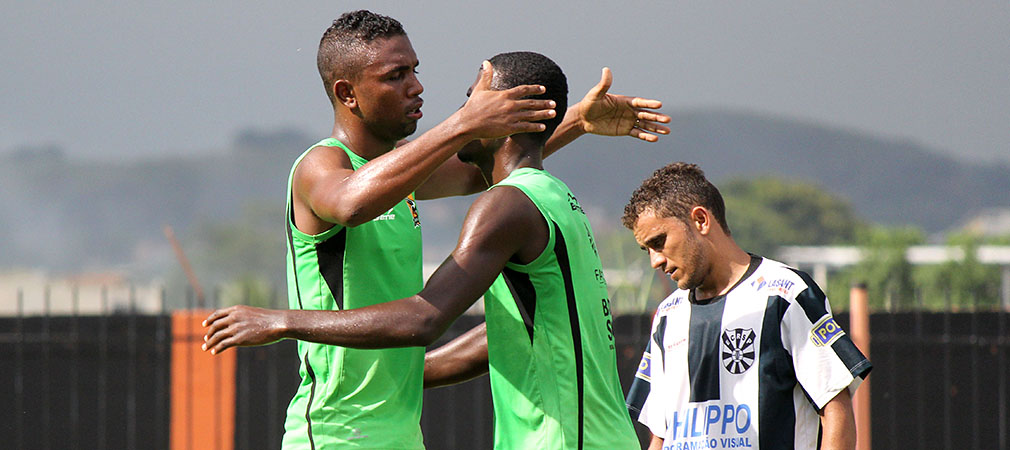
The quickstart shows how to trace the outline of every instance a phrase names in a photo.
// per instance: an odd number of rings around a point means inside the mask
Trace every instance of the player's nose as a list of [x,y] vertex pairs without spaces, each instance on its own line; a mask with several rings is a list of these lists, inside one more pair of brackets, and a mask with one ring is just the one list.
[[662,254],[651,249],[649,249],[650,265],[655,269],[660,270],[664,270],[665,266],[665,258]]

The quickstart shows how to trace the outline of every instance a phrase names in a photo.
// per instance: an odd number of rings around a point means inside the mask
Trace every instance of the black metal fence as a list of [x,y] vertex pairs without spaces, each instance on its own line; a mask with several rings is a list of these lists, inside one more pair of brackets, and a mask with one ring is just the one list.
[[[171,316],[120,314],[88,317],[0,317],[0,423],[0,447],[15,449],[169,449]],[[877,448],[957,448],[987,450],[1008,448],[1010,372],[1007,363],[1010,346],[1007,312],[903,312],[872,315],[872,359],[875,365],[871,378],[873,441]],[[238,449],[278,449],[286,406],[298,383],[296,354],[293,341],[266,347],[241,349],[237,353],[234,447]],[[492,425],[490,390],[486,376],[472,382],[425,392],[422,426],[427,446],[432,449],[491,448]],[[630,382],[651,324],[649,315],[616,317],[614,326],[621,380]],[[443,342],[479,323],[480,317],[463,316],[448,332]],[[841,313],[837,319],[845,328],[849,318]]]

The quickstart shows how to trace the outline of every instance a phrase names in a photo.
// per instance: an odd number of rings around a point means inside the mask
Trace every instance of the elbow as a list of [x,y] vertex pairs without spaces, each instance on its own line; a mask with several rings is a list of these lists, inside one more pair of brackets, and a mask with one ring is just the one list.
[[368,222],[375,217],[369,217],[365,209],[365,205],[361,204],[349,204],[341,207],[332,212],[331,216],[329,221],[347,227],[355,227]]
[[413,346],[428,347],[437,341],[445,331],[446,325],[445,321],[437,314],[420,314],[414,322],[416,326],[412,327],[408,337],[408,346]]

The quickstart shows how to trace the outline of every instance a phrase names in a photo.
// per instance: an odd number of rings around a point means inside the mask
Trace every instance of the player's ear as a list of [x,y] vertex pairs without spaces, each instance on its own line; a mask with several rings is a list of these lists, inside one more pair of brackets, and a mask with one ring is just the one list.
[[344,79],[340,79],[335,81],[332,88],[334,93],[334,97],[338,103],[342,104],[349,109],[353,109],[357,107],[356,97],[354,91],[353,86],[349,80]]
[[706,208],[699,206],[694,206],[690,212],[691,224],[695,230],[704,235],[709,232],[711,225],[711,216]]

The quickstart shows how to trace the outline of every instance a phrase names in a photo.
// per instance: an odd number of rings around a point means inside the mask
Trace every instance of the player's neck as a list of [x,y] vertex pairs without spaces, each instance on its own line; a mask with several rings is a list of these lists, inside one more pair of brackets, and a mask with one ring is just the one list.
[[491,171],[491,177],[492,183],[497,183],[505,179],[515,170],[528,167],[539,169],[543,169],[542,156],[542,146],[534,144],[528,141],[510,138],[495,152],[494,159],[494,164]]
[[351,122],[336,120],[331,135],[331,136],[346,145],[351,151],[367,160],[372,160],[388,152],[394,148],[396,143],[381,139],[370,132],[359,122]]
[[736,245],[732,238],[723,235],[718,241],[713,243],[713,247],[710,271],[705,283],[697,288],[695,292],[696,297],[700,299],[707,299],[726,294],[738,284],[749,268],[751,260],[750,255]]

